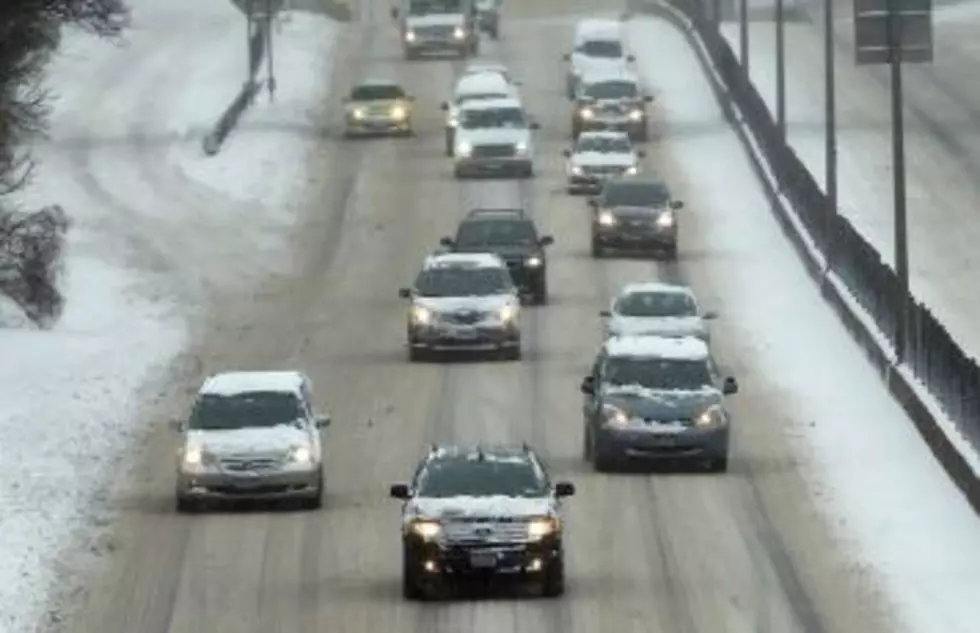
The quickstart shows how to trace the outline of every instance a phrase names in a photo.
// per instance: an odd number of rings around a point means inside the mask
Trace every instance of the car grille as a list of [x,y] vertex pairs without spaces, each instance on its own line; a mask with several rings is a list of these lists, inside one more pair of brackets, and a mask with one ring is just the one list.
[[444,528],[444,540],[453,545],[475,545],[499,543],[518,543],[527,541],[527,524],[524,519],[517,520],[494,520],[454,521],[447,523]]
[[251,472],[277,469],[281,463],[281,459],[266,457],[264,458],[225,458],[220,460],[222,468],[229,471]]
[[616,104],[611,105],[605,105],[600,109],[600,113],[604,115],[622,115],[626,113],[626,107],[622,105]]
[[672,425],[679,424],[687,428],[694,426],[694,420],[690,418],[673,420],[664,420],[656,418],[643,418],[643,422],[651,425],[655,424],[662,425]]
[[372,117],[388,117],[391,109],[387,106],[373,105],[375,106],[369,106],[366,110],[367,114]]
[[621,173],[627,169],[621,166],[605,165],[594,165],[592,166],[585,166],[584,169],[585,173],[598,175],[617,174]]
[[466,311],[464,312],[446,313],[442,315],[442,320],[448,323],[462,324],[466,325],[478,323],[485,318],[485,313],[477,311]]
[[427,39],[448,39],[452,37],[455,27],[449,26],[427,26],[414,29],[417,35],[418,36]]
[[473,148],[472,156],[478,158],[487,158],[510,157],[514,156],[516,152],[516,147],[512,144],[488,144],[486,145],[478,145]]

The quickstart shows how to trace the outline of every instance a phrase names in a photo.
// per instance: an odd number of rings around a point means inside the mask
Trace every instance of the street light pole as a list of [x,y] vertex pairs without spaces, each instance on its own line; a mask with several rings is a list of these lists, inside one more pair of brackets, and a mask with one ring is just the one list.
[[778,132],[782,141],[786,142],[787,137],[786,128],[785,59],[784,4],[784,0],[775,0],[776,75],[776,118]]
[[898,0],[888,0],[888,10],[887,21],[889,58],[892,89],[891,97],[893,157],[894,215],[894,238],[895,270],[899,286],[895,299],[896,303],[895,310],[897,321],[895,344],[896,358],[899,363],[905,362],[908,354],[909,326],[909,284],[906,201],[903,101],[901,18],[896,6]]
[[740,36],[740,56],[739,61],[747,82],[750,76],[749,71],[749,39],[748,16],[748,4],[749,0],[741,0],[740,5],[740,22],[739,26]]
[[825,184],[827,203],[826,221],[824,232],[824,244],[825,270],[833,270],[833,260],[835,244],[834,228],[836,224],[838,209],[838,188],[837,145],[835,81],[834,22],[833,0],[824,0],[824,20],[825,24],[824,41],[825,99]]
[[276,88],[276,81],[274,73],[274,62],[272,25],[273,19],[272,4],[272,0],[266,0],[266,30],[265,28],[266,44],[267,70],[268,76],[267,85],[270,103],[274,100],[274,95]]

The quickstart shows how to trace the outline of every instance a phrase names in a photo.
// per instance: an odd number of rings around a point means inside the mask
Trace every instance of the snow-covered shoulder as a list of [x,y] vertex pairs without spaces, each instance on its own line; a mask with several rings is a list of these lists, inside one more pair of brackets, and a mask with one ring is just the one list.
[[672,360],[688,360],[697,361],[706,360],[709,356],[709,347],[702,339],[691,336],[671,337],[651,335],[627,335],[610,337],[604,344],[606,353],[611,357],[627,357]]

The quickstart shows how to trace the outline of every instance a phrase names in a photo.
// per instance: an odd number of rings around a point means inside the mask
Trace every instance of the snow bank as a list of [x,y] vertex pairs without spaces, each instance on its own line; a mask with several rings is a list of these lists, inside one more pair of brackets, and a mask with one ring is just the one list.
[[[698,226],[713,253],[723,257],[726,282],[715,288],[725,306],[726,320],[739,324],[741,357],[754,359],[754,368],[776,393],[786,393],[785,404],[792,415],[785,422],[789,436],[796,437],[816,499],[823,504],[844,545],[856,560],[872,569],[883,582],[909,633],[971,633],[977,629],[976,596],[980,593],[980,522],[937,462],[829,306],[825,305],[774,218],[741,146],[726,123],[707,83],[690,81],[702,71],[684,36],[664,22],[640,19],[630,25],[630,34],[648,82],[655,88],[670,130],[672,157],[686,174],[697,174],[697,187],[690,192],[689,205],[699,213]],[[670,58],[670,65],[651,65],[649,61]],[[762,296],[749,288],[766,289]],[[696,136],[683,131],[698,129]]]

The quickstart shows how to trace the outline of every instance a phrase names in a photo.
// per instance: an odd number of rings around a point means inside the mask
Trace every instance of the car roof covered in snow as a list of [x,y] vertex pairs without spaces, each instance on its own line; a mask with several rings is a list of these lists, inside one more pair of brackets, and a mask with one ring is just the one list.
[[250,393],[261,392],[293,393],[300,394],[305,380],[304,374],[298,371],[287,370],[285,371],[237,371],[218,373],[207,378],[201,388],[199,394],[204,395],[231,396]]
[[401,87],[401,84],[397,81],[389,78],[375,77],[368,77],[358,82],[354,87]]
[[576,40],[589,39],[622,39],[623,29],[622,23],[618,20],[609,18],[587,18],[579,21],[575,27],[575,36]]
[[485,444],[438,445],[432,446],[428,455],[428,459],[454,459],[500,461],[523,463],[531,460],[532,450],[528,447],[522,445],[498,444],[490,443]]
[[468,63],[463,74],[473,74],[485,72],[509,74],[509,70],[507,66],[501,62],[487,60],[489,61],[476,61]]
[[590,85],[609,81],[626,82],[634,83],[640,85],[641,81],[639,74],[624,64],[620,65],[589,67],[585,68],[581,79],[582,85]]
[[520,100],[516,98],[509,97],[505,98],[491,98],[465,102],[460,106],[462,110],[476,111],[480,110],[503,109],[508,109],[515,108],[523,110],[523,106]]
[[591,138],[610,139],[618,140],[623,139],[629,140],[628,133],[623,131],[605,130],[591,130],[589,131],[583,131],[579,133],[578,138],[579,140]]
[[498,92],[502,94],[512,94],[514,91],[513,87],[499,72],[487,69],[469,73],[462,76],[457,82],[455,89],[455,95],[462,95],[475,93]]
[[439,253],[429,255],[424,262],[423,269],[446,268],[456,267],[465,268],[507,268],[504,262],[496,253]]
[[651,281],[647,282],[635,282],[624,285],[619,291],[618,296],[623,296],[638,293],[663,293],[682,294],[693,297],[695,296],[693,290],[687,286],[656,281]]
[[619,357],[649,359],[702,361],[709,359],[709,350],[707,344],[702,340],[693,336],[669,337],[651,335],[614,336],[605,342],[603,346],[607,355],[611,357]]

